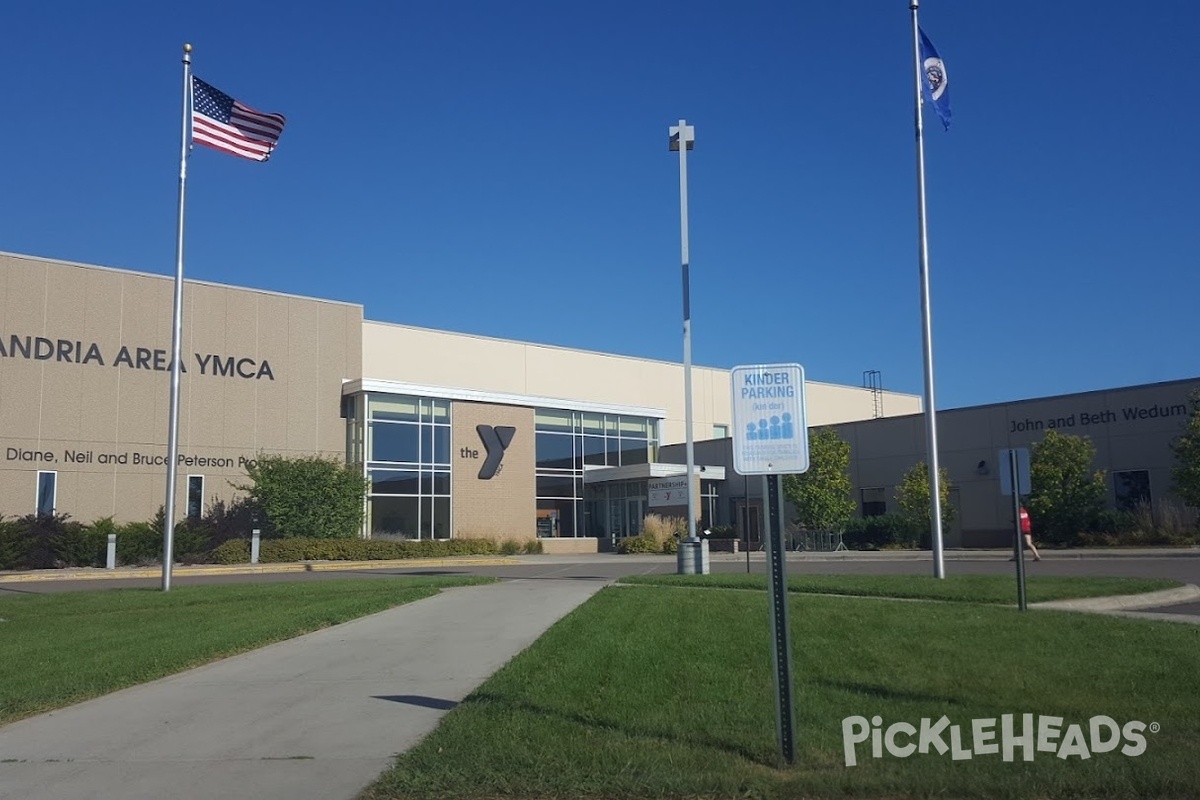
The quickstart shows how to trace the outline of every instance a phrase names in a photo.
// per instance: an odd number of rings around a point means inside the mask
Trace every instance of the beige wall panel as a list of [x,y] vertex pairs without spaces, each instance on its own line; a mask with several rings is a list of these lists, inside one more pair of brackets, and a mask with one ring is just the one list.
[[[166,491],[165,468],[160,467],[156,470],[140,469],[136,471],[118,472],[115,476],[115,507],[110,514],[119,521],[149,521],[164,504]],[[96,516],[108,516],[109,514],[101,514]]]
[[116,501],[116,472],[111,468],[96,466],[88,471],[79,471],[71,473],[59,473],[60,492],[63,485],[70,485],[76,494],[69,506],[63,506],[68,508],[78,507],[80,503],[86,501],[96,509],[93,517],[78,521],[89,522],[109,516],[117,516],[118,511]]
[[39,466],[30,464],[17,464],[13,462],[5,462],[5,469],[0,470],[0,497],[5,498],[0,511],[4,516],[24,516],[36,512],[36,491],[37,481],[36,474],[39,469],[54,469],[54,465]]
[[[454,401],[451,413],[452,424],[451,441],[453,516],[454,536],[465,538],[533,538],[536,534],[535,467],[535,433],[533,409]],[[503,457],[500,471],[490,479],[479,479],[479,473],[487,454],[476,427],[481,424],[495,426],[513,426],[517,430]],[[462,453],[464,447],[470,452],[466,457]]]
[[[87,299],[85,318],[82,331],[84,341],[100,344],[107,339],[119,338],[122,324],[122,283],[120,275],[98,270],[85,270],[79,278],[86,287]],[[105,366],[111,368],[114,352],[110,352],[101,345]]]
[[168,430],[169,380],[160,374],[155,381],[152,374],[140,373],[123,367],[116,370],[119,374],[117,440],[127,444],[150,445],[157,444],[165,448]]
[[0,255],[0,265],[10,274],[5,287],[6,294],[2,304],[4,319],[4,333],[9,335],[32,336],[45,335],[45,323],[47,280],[45,264]]
[[363,377],[449,387],[468,387],[498,392],[527,393],[525,386],[526,372],[524,347],[521,343],[373,322],[364,322],[362,336]]
[[239,381],[229,381],[224,394],[224,415],[220,422],[220,431],[219,442],[225,448],[253,452],[257,450],[256,415],[255,410],[260,399],[270,397],[270,390],[259,386],[261,381]]
[[294,300],[289,303],[289,338],[287,356],[289,390],[287,404],[288,435],[285,446],[292,451],[316,451],[318,447],[316,436],[316,422],[319,402],[318,361],[320,334],[318,316],[313,308],[299,301]]
[[288,413],[288,398],[292,376],[289,371],[290,317],[289,298],[271,295],[262,295],[258,300],[257,338],[260,350],[269,360],[276,378],[275,382],[255,381],[256,403],[254,407],[255,437],[252,446],[270,452],[279,452],[287,448]]
[[[992,429],[987,419],[974,416],[945,414],[939,420],[938,430],[939,442],[951,443],[954,448],[962,450],[977,449],[990,450],[993,446]],[[924,417],[921,424],[924,428]]]
[[13,439],[36,443],[39,436],[42,367],[38,363],[20,358],[0,358],[0,437],[6,440]]
[[[680,442],[686,440],[683,371],[679,364],[528,343],[471,337],[466,335],[366,322],[363,335],[364,377],[439,387],[464,388],[606,404],[660,408],[666,412],[659,431],[662,442]],[[712,438],[714,424],[731,425],[731,396],[728,370],[693,366],[693,437],[697,440]],[[866,418],[873,415],[875,398],[869,390],[809,382],[808,399],[809,423],[816,425]],[[884,392],[885,415],[920,412],[920,397]]]
[[[60,510],[86,522],[113,513],[122,521],[153,515],[165,494],[165,464],[135,462],[166,458],[173,281],[169,277],[0,255],[1,309],[5,320],[32,327],[30,335],[81,341],[80,359],[95,341],[105,363],[0,358],[0,447],[37,451],[40,434],[60,474]],[[184,286],[185,310],[180,415],[180,454],[229,460],[226,466],[180,464],[180,513],[185,500],[187,472],[206,475],[206,495],[233,496],[227,480],[245,478],[237,457],[254,455],[260,449],[305,456],[320,449],[340,455],[344,445],[344,424],[338,416],[341,380],[361,376],[361,307],[192,282]],[[276,380],[217,373],[216,362],[236,369],[240,358],[242,370],[256,374],[264,358],[271,362]],[[27,466],[16,459],[0,461],[0,487]],[[9,504],[30,505],[33,489],[28,503],[0,494],[0,513],[8,513]],[[116,365],[122,346],[134,363]],[[65,462],[67,450],[79,453],[79,462]],[[120,462],[102,464],[101,454],[119,457]],[[139,368],[139,347],[146,359]]]

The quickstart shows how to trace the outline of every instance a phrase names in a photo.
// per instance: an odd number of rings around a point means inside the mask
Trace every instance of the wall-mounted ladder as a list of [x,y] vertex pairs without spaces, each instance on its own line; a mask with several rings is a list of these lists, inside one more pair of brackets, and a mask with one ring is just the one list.
[[871,390],[873,405],[873,418],[879,418],[883,416],[883,392],[881,384],[881,374],[879,370],[867,370],[863,372],[863,388]]

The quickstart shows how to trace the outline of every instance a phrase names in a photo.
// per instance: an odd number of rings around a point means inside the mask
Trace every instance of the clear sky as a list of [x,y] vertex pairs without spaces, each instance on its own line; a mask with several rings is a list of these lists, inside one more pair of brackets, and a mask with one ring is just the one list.
[[[811,380],[860,385],[864,370],[880,370],[885,389],[923,392],[916,221],[911,34],[907,0],[828,2],[565,2],[561,0],[292,3],[47,2],[0,11],[0,73],[7,102],[0,130],[0,250],[166,274],[173,274],[181,105],[181,45],[192,42],[195,75],[259,110],[283,112],[289,120],[272,161],[260,165],[198,146],[189,159],[185,267],[190,278],[361,303],[369,319],[676,361],[682,360],[678,155],[668,152],[668,127],[682,117],[696,127],[697,143],[688,160],[694,362],[719,367],[771,361],[800,361]],[[937,406],[953,407],[1196,376],[1200,246],[1200,5],[1189,0],[1065,0],[1024,4],[925,0],[920,21],[946,63],[955,121],[949,133],[927,113],[926,151]]]

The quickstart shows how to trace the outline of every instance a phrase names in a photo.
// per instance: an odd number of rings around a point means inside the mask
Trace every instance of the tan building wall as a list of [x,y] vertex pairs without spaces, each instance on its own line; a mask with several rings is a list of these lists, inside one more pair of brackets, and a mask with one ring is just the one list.
[[[57,510],[85,523],[111,515],[120,521],[150,518],[165,499],[173,290],[173,278],[0,253],[0,460],[0,514],[21,515],[33,513],[37,470],[57,470]],[[234,495],[229,483],[245,480],[244,462],[262,451],[287,455],[344,454],[346,425],[340,416],[341,382],[361,377],[361,306],[188,281],[184,289],[183,374],[180,393],[178,514],[185,513],[187,475],[205,475],[205,502]]]
[[[666,415],[660,430],[661,441],[668,443],[686,440],[683,371],[681,364],[367,321],[363,327],[363,373],[366,378],[596,403],[663,409]],[[876,397],[867,389],[809,381],[806,386],[806,405],[810,425],[824,425],[874,417]],[[731,425],[731,378],[728,370],[693,366],[693,435],[697,440],[713,438],[715,425]],[[919,413],[922,407],[920,397],[885,391],[879,399],[885,416]]]
[[[1011,530],[1011,499],[1000,494],[999,449],[1031,446],[1041,441],[1048,430],[1088,437],[1096,447],[1095,469],[1105,470],[1109,504],[1115,504],[1114,472],[1147,470],[1153,502],[1177,501],[1171,491],[1171,471],[1176,463],[1169,443],[1181,433],[1188,418],[1188,394],[1200,388],[1200,378],[938,412],[939,461],[956,489],[952,500],[958,513],[946,544],[981,545],[1003,544]],[[858,501],[861,487],[883,487],[889,511],[896,511],[895,490],[907,470],[925,458],[925,417],[918,416],[853,423],[838,427],[852,447],[852,477]]]
[[[451,410],[451,488],[453,500],[453,536],[457,538],[532,539],[536,536],[535,469],[535,422],[533,408],[455,401]],[[477,429],[481,426],[510,426],[515,430],[495,474],[489,478],[481,478],[481,469],[487,461],[488,453],[483,437]]]

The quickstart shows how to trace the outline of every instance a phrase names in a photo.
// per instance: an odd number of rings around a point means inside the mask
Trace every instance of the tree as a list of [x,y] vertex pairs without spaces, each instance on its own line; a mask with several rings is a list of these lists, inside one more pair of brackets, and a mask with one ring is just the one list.
[[317,456],[297,458],[262,454],[246,468],[253,485],[235,487],[247,492],[266,518],[267,528],[279,535],[288,537],[351,538],[360,534],[368,484],[359,467],[345,465],[336,460]]
[[1191,412],[1182,434],[1170,444],[1178,464],[1172,469],[1173,487],[1188,507],[1200,508],[1200,390],[1193,392],[1190,397]]
[[1092,527],[1104,506],[1106,493],[1105,474],[1103,470],[1091,472],[1096,448],[1087,437],[1064,434],[1050,429],[1041,442],[1034,444],[1031,450],[1030,476],[1031,490],[1028,506],[1035,536],[1056,543],[1065,544]]
[[833,428],[821,428],[811,431],[809,441],[809,470],[804,473],[783,475],[782,488],[785,497],[797,510],[797,524],[808,530],[827,531],[843,531],[855,509],[849,472],[850,446]]
[[[931,500],[928,465],[922,460],[908,470],[896,492],[896,498],[901,514],[911,528],[912,539],[909,543],[915,545],[918,539],[925,536],[932,537],[931,508]],[[939,486],[940,506],[943,530],[948,528],[954,517],[954,509],[950,501],[952,485],[947,471],[943,466],[939,471]]]

